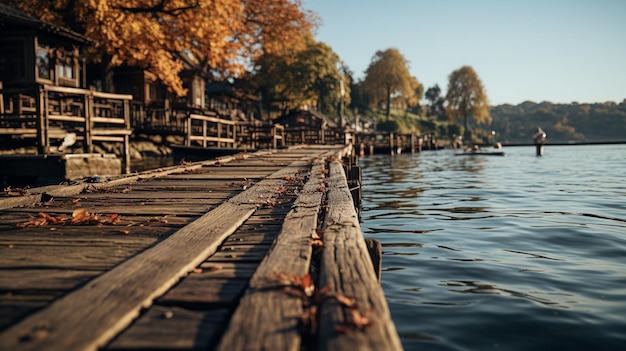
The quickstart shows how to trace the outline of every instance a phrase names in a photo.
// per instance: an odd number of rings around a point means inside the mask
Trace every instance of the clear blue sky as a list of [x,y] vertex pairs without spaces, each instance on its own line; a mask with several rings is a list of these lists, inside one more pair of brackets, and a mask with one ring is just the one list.
[[410,71],[427,89],[437,84],[445,95],[449,73],[465,65],[472,66],[482,81],[491,105],[508,103],[517,104],[525,101],[563,103],[588,103],[612,101],[619,103],[626,99],[626,0],[304,0],[304,7],[316,12],[323,20],[315,39],[330,45],[358,79],[362,79],[371,59],[377,50],[396,48],[410,63]]

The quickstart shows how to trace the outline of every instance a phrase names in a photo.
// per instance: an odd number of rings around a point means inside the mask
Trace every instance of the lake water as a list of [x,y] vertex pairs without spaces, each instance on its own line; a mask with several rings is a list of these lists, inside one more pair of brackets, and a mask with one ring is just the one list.
[[626,145],[560,146],[546,145],[544,157],[536,157],[534,147],[505,147],[506,156],[454,156],[452,150],[426,151],[420,154],[367,156],[360,159],[363,170],[362,228],[366,237],[378,239],[383,243],[383,264],[382,283],[394,321],[406,350],[626,350]]

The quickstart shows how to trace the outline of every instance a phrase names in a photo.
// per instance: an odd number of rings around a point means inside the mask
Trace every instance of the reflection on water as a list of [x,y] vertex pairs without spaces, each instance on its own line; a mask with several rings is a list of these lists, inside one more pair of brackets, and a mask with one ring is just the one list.
[[626,183],[626,146],[622,145],[546,147],[545,157],[536,157],[532,147],[508,148],[506,157],[471,157],[455,156],[448,150],[409,155],[363,157],[363,198],[362,227],[366,236],[380,240],[383,245],[383,269],[382,282],[394,320],[406,349],[447,350],[480,350],[496,348],[507,350],[603,350],[614,350],[626,345]]

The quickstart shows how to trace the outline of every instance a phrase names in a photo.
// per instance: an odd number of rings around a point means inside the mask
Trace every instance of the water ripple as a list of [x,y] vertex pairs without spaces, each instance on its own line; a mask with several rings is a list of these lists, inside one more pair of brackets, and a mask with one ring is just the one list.
[[363,172],[363,196],[362,227],[365,235],[380,240],[383,246],[382,285],[405,349],[452,350],[479,350],[497,348],[515,351],[564,349],[573,350],[617,350],[626,344],[626,225],[626,182],[622,179],[626,171],[626,145],[584,147],[548,147],[544,157],[536,157],[532,148],[509,148],[503,158],[484,157],[468,158],[456,157],[448,150],[410,155],[361,157]]

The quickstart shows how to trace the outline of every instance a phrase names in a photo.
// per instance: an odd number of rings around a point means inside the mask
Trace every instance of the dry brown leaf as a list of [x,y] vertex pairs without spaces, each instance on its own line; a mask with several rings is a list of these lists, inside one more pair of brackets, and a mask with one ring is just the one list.
[[9,186],[10,187],[5,188],[4,190],[6,195],[10,197],[18,197],[23,196],[30,195],[30,193],[28,189],[28,187],[22,188],[13,188]]
[[167,216],[155,216],[148,221],[151,222],[157,222],[166,224],[168,223],[167,218]]
[[208,271],[211,272],[213,272],[218,271],[223,269],[223,266],[221,265],[216,265],[208,267]]
[[87,212],[84,208],[80,208],[73,211],[72,216],[71,223],[74,224],[82,223],[89,220],[90,219],[90,215],[88,211]]
[[324,244],[322,240],[316,239],[310,239],[310,244],[314,247],[319,248],[324,246]]
[[344,306],[352,308],[356,306],[356,299],[352,298],[354,297],[349,297],[345,295],[338,293],[333,295],[337,300],[340,304],[344,305]]
[[349,311],[350,316],[352,320],[352,323],[356,329],[362,329],[372,324],[372,322],[367,316],[363,314],[355,308],[351,308]]
[[310,274],[306,274],[302,277],[295,275],[290,275],[286,273],[275,273],[268,279],[276,280],[282,285],[289,287],[294,287],[309,297],[313,295],[315,288],[313,280]]

